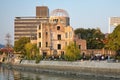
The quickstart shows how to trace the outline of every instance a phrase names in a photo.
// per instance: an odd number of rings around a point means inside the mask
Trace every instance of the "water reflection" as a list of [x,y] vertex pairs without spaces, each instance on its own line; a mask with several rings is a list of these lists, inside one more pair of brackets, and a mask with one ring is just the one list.
[[55,75],[51,74],[44,74],[46,73],[42,74],[38,73],[40,74],[37,73],[25,72],[12,70],[5,69],[7,68],[0,67],[0,80],[118,80],[120,79],[107,78],[101,77],[103,78],[99,77],[94,77],[96,76],[92,77],[84,76],[78,77],[80,78],[73,76],[75,77],[71,76],[63,76],[57,75],[53,74]]
[[71,78],[63,76],[54,75],[42,74],[37,74],[28,72],[24,72],[12,70],[5,69],[7,68],[0,67],[0,80],[80,80],[76,78],[76,79],[71,77]]

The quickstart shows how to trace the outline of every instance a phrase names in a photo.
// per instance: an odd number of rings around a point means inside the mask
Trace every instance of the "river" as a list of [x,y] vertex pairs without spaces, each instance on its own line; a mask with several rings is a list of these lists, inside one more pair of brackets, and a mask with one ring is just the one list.
[[1,66],[0,67],[0,80],[120,80],[120,79],[112,78],[106,78],[102,77],[90,76],[92,77],[88,76],[90,77],[86,76],[82,76],[80,77],[74,76],[67,76],[61,75],[49,74],[41,73],[43,74],[39,73],[25,72],[21,71],[11,70],[5,68]]

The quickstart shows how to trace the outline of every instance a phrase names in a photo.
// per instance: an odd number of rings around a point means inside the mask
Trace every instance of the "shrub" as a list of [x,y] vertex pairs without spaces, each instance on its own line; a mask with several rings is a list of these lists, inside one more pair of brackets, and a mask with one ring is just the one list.
[[42,61],[42,57],[43,56],[40,55],[36,56],[36,61],[34,62],[39,63],[40,61],[41,59]]

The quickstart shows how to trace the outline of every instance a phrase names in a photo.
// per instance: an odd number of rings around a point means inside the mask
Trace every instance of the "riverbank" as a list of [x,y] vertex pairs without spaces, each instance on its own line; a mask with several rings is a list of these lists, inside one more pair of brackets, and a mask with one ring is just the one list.
[[119,78],[120,80],[120,63],[109,63],[106,61],[78,61],[74,62],[60,61],[40,61],[40,63],[36,64],[35,61],[31,61],[23,60],[21,63],[17,64],[18,63],[14,64],[6,65],[7,64],[3,64],[1,65],[6,66],[10,69],[14,69],[16,70],[27,71],[41,73],[48,73],[52,74],[65,75],[77,76],[78,77],[82,75],[85,76],[90,76],[99,77],[103,78],[101,77],[115,78]]

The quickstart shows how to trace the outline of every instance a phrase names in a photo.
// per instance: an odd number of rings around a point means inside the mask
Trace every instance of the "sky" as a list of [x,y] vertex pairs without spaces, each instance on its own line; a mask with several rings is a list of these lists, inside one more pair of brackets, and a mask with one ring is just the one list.
[[69,15],[70,19],[70,24],[74,29],[79,28],[86,28],[84,29],[93,28],[100,28],[100,29],[103,33],[107,33],[108,32],[108,28],[109,24],[108,22],[109,17],[115,17],[120,16],[120,0],[0,0],[0,44],[6,44],[5,37],[8,32],[11,36],[12,44],[14,43],[14,21],[15,17],[31,16],[35,16],[36,12],[36,6],[48,6],[50,12],[54,10],[60,8],[58,9],[63,9],[67,11]]

